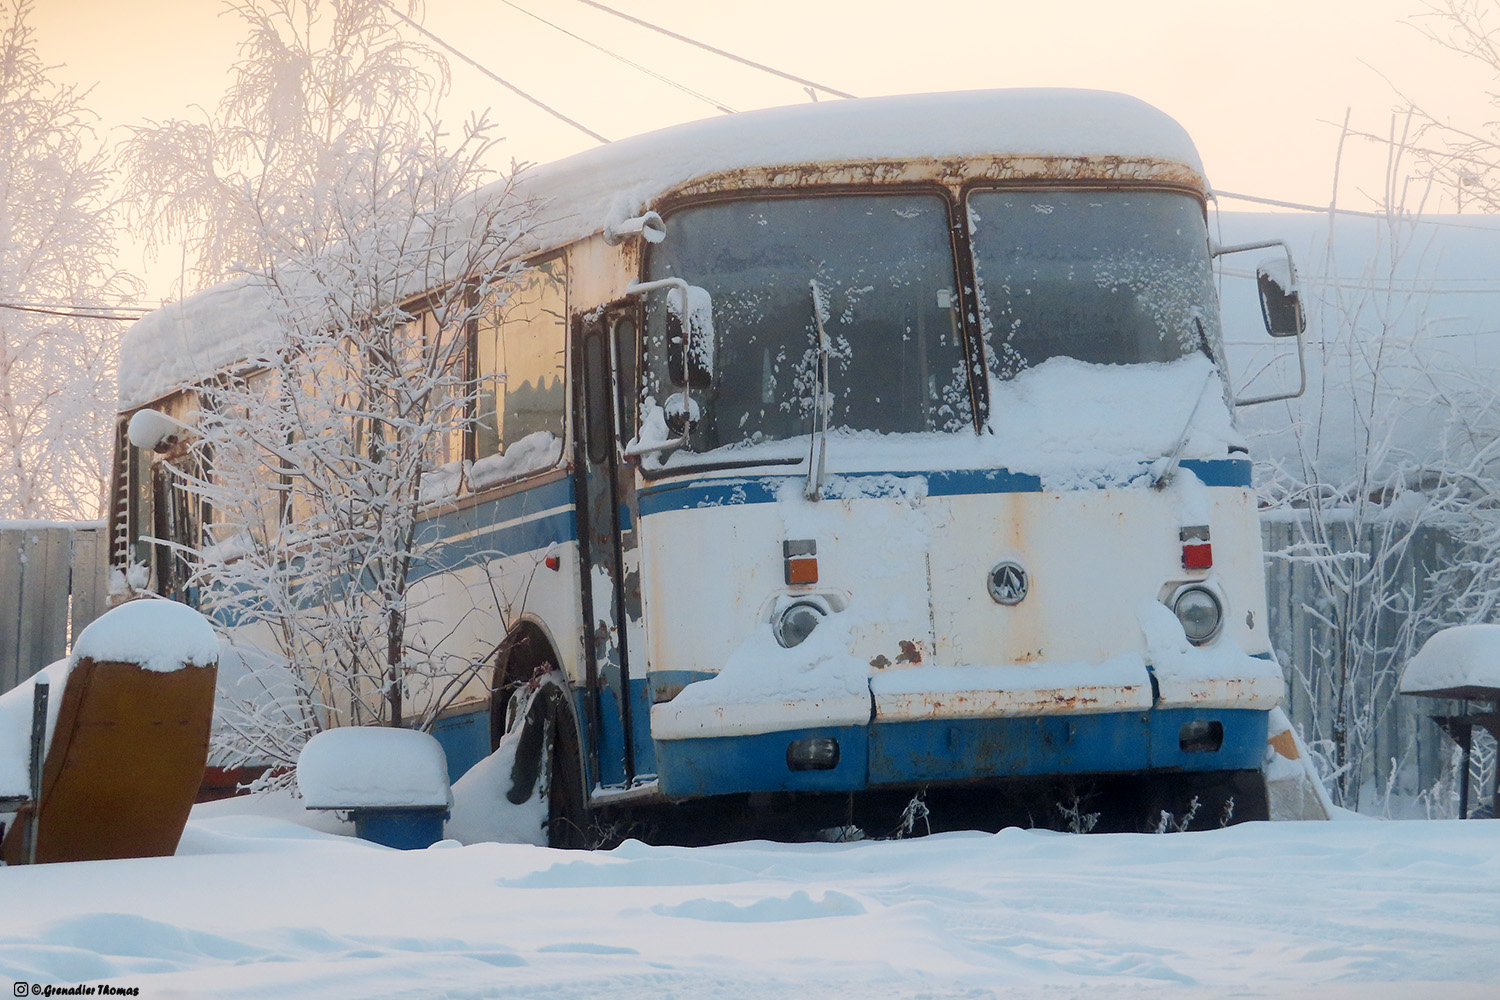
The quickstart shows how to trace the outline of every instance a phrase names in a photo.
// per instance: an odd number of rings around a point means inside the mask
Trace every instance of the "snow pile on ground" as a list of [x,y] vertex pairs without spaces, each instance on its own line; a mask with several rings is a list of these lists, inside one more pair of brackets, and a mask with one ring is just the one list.
[[453,805],[444,829],[445,836],[462,844],[494,842],[545,846],[548,804],[537,783],[529,800],[518,805],[510,803],[506,796],[512,784],[511,775],[522,731],[519,725],[505,736],[492,754],[469,769],[452,787]]
[[1480,624],[1447,628],[1434,634],[1407,664],[1402,674],[1400,691],[1404,694],[1421,694],[1470,687],[1500,689],[1500,624]]
[[609,998],[705,997],[777,1000],[800,997],[1200,1000],[1205,997],[1298,997],[1328,1000],[1492,997],[1500,975],[1500,841],[1486,822],[1248,824],[1208,833],[1081,836],[1011,829],[997,835],[951,834],[905,841],[786,845],[753,842],[698,849],[654,848],[631,841],[609,852],[571,853],[518,845],[438,846],[404,854],[260,816],[191,821],[177,857],[16,868],[0,872],[0,975],[25,984],[134,988],[151,998]]
[[345,809],[354,807],[445,808],[452,804],[446,758],[440,743],[429,733],[406,729],[378,727],[347,727],[320,732],[306,743],[298,760],[297,783],[309,809]]

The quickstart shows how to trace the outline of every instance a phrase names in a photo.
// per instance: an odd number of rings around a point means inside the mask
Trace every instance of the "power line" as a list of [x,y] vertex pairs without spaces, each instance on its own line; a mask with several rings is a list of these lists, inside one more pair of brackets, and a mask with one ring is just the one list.
[[[1327,215],[1331,210],[1334,214],[1376,219],[1390,219],[1392,215],[1382,212],[1365,211],[1327,206],[1318,206],[1230,192],[1215,189],[1210,193],[1216,198],[1223,198]],[[1483,231],[1500,235],[1500,225],[1491,226],[1472,224],[1446,219],[1438,219],[1425,215],[1406,215],[1398,213],[1394,216],[1399,219],[1427,225]]]
[[724,113],[735,114],[735,109],[704,94],[690,88],[624,56],[604,46],[600,45],[508,0],[500,0],[506,5],[524,14],[633,68],[694,98],[707,104]]
[[787,80],[846,99],[853,99],[855,95],[788,73],[710,45],[625,13],[595,0],[577,0],[580,2],[645,28],[720,56]]
[[461,52],[414,20],[404,14],[387,0],[382,0],[383,5],[398,18],[458,58],[485,75],[549,114],[591,137],[598,142],[607,144],[610,140],[557,110],[496,74],[473,59]]
[[0,308],[20,312],[69,318],[92,319],[133,322],[153,310],[128,307],[82,307],[59,303],[28,303],[0,302]]

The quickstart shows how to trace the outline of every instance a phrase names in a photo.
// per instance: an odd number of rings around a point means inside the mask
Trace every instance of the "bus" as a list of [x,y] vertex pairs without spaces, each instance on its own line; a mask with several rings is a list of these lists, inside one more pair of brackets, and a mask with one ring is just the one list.
[[[612,143],[519,174],[514,187],[533,209],[521,276],[498,317],[465,332],[472,408],[449,483],[425,507],[422,569],[444,650],[474,668],[440,705],[414,683],[407,696],[445,747],[455,779],[510,740],[509,799],[545,798],[547,841],[568,847],[600,842],[608,830],[687,837],[709,818],[745,831],[946,829],[1011,823],[1104,829],[1195,828],[1267,816],[1260,766],[1284,679],[1269,642],[1262,554],[1248,447],[1234,425],[1238,399],[1225,371],[1215,258],[1270,247],[1258,280],[1268,333],[1300,341],[1303,323],[1290,256],[1272,244],[1224,248],[1211,236],[1211,193],[1195,146],[1172,118],[1130,96],[1090,91],[1000,90],[826,102],[716,117]],[[144,318],[124,339],[112,538],[121,587],[213,606],[183,562],[205,531],[164,468],[174,452],[132,445],[128,422],[149,410],[190,428],[205,381],[233,368],[243,331],[263,321],[238,288],[215,288]]]

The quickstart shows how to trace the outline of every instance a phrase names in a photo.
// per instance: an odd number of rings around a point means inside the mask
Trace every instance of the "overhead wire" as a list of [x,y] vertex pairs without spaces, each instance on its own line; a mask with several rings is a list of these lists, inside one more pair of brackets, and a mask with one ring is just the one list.
[[561,121],[584,133],[599,143],[608,144],[610,140],[579,122],[554,108],[512,83],[506,80],[451,45],[396,8],[389,0],[381,0],[384,6],[399,19],[453,55],[494,81]]
[[716,47],[618,10],[596,0],[577,0],[579,2],[663,35],[772,75],[845,99],[853,99],[855,95],[774,68]]
[[628,66],[715,108],[719,111],[728,114],[736,113],[736,109],[651,69],[547,19],[508,0],[500,0],[507,6],[538,21],[623,63]]
[[131,307],[108,307],[78,306],[62,303],[36,303],[0,302],[0,309],[35,314],[56,316],[70,318],[108,320],[124,322],[133,322],[153,310],[150,309]]
[[[1214,189],[1211,194],[1215,197],[1327,215],[1332,210],[1333,214],[1375,219],[1387,219],[1393,217],[1387,213],[1299,203]],[[1394,217],[1415,223],[1443,227],[1468,229],[1500,234],[1500,227],[1476,224],[1469,224],[1449,218],[1439,218],[1428,215],[1406,215],[1397,212]]]

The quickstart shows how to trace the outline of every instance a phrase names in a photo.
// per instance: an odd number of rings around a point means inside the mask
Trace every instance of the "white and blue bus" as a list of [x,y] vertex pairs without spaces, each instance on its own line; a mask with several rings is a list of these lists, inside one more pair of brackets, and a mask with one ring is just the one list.
[[[714,118],[614,143],[524,173],[517,190],[535,206],[525,277],[495,321],[472,329],[467,371],[481,415],[452,447],[464,474],[424,515],[424,583],[448,653],[475,660],[474,680],[428,714],[457,777],[521,726],[513,799],[545,782],[552,843],[582,843],[601,816],[662,824],[701,813],[772,823],[889,828],[920,795],[932,828],[1010,822],[1059,823],[1059,802],[1103,814],[1100,828],[1138,829],[1165,810],[1203,825],[1266,815],[1259,769],[1284,682],[1270,646],[1251,461],[1232,417],[1237,400],[1225,374],[1214,261],[1224,251],[1210,235],[1210,191],[1192,141],[1171,118],[1130,97],[1091,91],[991,91],[822,103]],[[195,381],[233,367],[240,299],[211,290],[141,321],[123,345],[115,562],[145,590],[187,596],[181,561],[162,539],[195,545],[192,512],[122,429],[142,407],[192,420]],[[1300,317],[1288,259],[1261,274],[1270,333],[1298,337]]]

